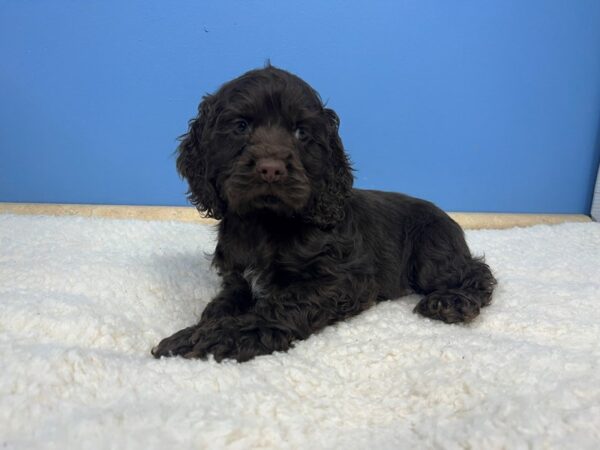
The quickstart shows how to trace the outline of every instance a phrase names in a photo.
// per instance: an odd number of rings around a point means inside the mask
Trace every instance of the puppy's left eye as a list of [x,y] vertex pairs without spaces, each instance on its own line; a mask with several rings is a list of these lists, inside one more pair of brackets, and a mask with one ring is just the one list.
[[235,131],[238,133],[243,134],[249,131],[250,127],[249,122],[243,119],[240,119],[235,122]]
[[305,128],[301,127],[297,127],[294,131],[294,135],[296,139],[301,140],[303,140],[307,138],[308,136],[308,134]]

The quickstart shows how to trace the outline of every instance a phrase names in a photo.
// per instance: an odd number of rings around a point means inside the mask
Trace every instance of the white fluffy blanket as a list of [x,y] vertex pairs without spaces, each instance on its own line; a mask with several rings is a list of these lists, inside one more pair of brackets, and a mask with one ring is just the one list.
[[382,303],[352,320],[333,326],[301,343],[289,352],[260,357],[247,363],[151,358],[150,349],[162,338],[194,322],[216,289],[218,280],[210,270],[206,253],[213,249],[215,233],[209,226],[181,223],[0,215],[0,448],[125,448],[129,449],[210,448],[512,448],[599,448],[600,434],[600,223],[568,224],[499,231],[470,231],[466,234],[473,252],[485,255],[500,282],[492,305],[471,325],[448,325],[428,320],[412,313],[417,296]]

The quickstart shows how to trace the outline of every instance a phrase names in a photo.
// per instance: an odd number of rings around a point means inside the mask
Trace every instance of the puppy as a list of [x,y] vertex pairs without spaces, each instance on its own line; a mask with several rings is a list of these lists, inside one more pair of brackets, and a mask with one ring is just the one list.
[[339,119],[334,111],[324,106],[317,92],[297,76],[269,65],[265,69],[253,70],[223,85],[214,95],[205,95],[178,148],[177,170],[189,182],[189,200],[206,216],[221,220],[213,263],[223,280],[219,294],[206,306],[198,323],[162,340],[151,352],[155,357],[180,355],[186,358],[205,358],[211,353],[216,361],[234,359],[241,362],[276,351],[287,351],[295,341],[304,339],[328,325],[356,315],[380,301],[397,298],[412,292],[423,296],[414,311],[426,317],[450,323],[471,321],[490,302],[496,281],[486,263],[470,254],[461,229],[447,214],[429,202],[397,193],[354,189],[352,170],[338,133]]

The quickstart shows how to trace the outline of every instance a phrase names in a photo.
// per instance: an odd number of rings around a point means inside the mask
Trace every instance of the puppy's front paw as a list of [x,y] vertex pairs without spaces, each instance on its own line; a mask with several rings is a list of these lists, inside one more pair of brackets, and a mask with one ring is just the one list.
[[217,362],[227,358],[240,360],[238,357],[238,351],[236,339],[239,333],[235,330],[227,330],[217,326],[206,326],[197,325],[184,329],[171,336],[164,339],[156,346],[152,349],[151,353],[155,358],[177,356],[181,356],[188,359],[200,358],[205,360],[209,354],[213,354]]
[[[220,362],[225,359],[231,359],[240,362],[247,361],[259,355],[271,353],[275,350],[286,351],[291,345],[291,338],[286,334],[273,330],[267,334],[267,330],[262,330],[262,340],[261,336],[261,330],[257,330],[254,326],[246,325],[246,329],[242,330],[240,324],[231,319],[215,322],[206,322],[184,329],[165,339],[152,349],[152,354],[157,358],[164,356],[175,356],[179,355],[189,359],[195,358],[206,359],[209,354],[213,355],[215,361]],[[271,344],[266,346],[265,342]]]
[[163,356],[167,357],[180,355],[184,356],[189,353],[194,348],[194,344],[198,341],[198,326],[192,326],[179,331],[171,336],[164,339],[150,351],[155,358],[159,358]]
[[224,359],[235,359],[241,362],[249,359],[254,356],[241,357],[239,345],[240,341],[240,332],[234,328],[229,329],[222,326],[213,326],[197,331],[194,337],[194,343],[188,351],[182,355],[186,358],[199,358],[204,359],[211,353],[216,361],[220,362]]

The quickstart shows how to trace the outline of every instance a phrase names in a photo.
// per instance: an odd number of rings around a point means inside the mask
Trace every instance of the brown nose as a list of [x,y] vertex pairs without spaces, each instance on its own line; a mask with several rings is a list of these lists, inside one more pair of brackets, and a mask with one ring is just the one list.
[[283,161],[277,159],[267,158],[263,158],[258,160],[256,164],[256,171],[265,182],[270,183],[277,182],[283,180],[287,175],[287,171],[285,165]]

